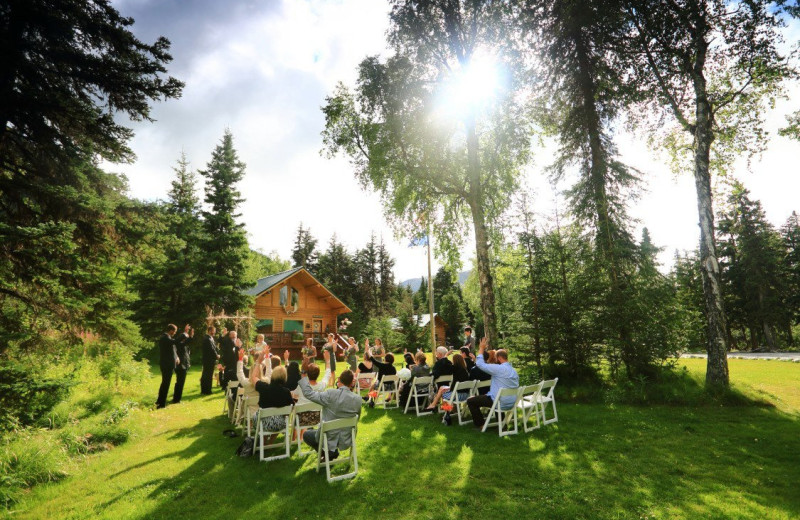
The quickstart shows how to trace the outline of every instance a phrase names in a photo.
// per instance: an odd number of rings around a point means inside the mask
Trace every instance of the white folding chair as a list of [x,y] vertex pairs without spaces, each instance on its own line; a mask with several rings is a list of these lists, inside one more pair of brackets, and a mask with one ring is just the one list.
[[[524,429],[526,433],[541,427],[539,415],[539,399],[541,394],[542,382],[536,384],[524,386],[519,388],[519,392],[518,407],[522,414],[522,421]],[[529,422],[531,418],[535,418],[535,426],[529,426]]]
[[[480,390],[486,388],[488,393],[488,390],[491,386],[491,379],[483,381],[477,381],[476,379],[476,384],[472,396],[481,395]],[[484,394],[486,393],[485,391]]]
[[[259,408],[255,434],[255,442],[254,449],[259,450],[259,461],[268,461],[289,458],[291,442],[290,433],[290,416],[294,407],[293,405],[277,408]],[[267,418],[273,416],[285,416],[285,427],[277,431],[269,431],[264,428],[264,423]],[[284,434],[284,441],[272,444],[264,444],[264,435]],[[280,448],[282,446],[286,449],[284,454],[267,457],[264,456],[264,449]]]
[[[428,415],[433,412],[425,410],[427,404],[431,399],[432,391],[431,386],[433,379],[430,375],[423,377],[415,377],[405,384],[411,385],[407,401],[403,413],[407,413],[413,399],[414,403],[414,408],[417,416]],[[420,398],[422,401],[422,406],[420,409]]]
[[[441,385],[452,386],[453,375],[443,375],[436,378],[433,382],[433,386],[432,390],[435,394],[438,390]],[[441,406],[437,406],[437,413],[442,413]]]
[[312,453],[312,451],[303,451],[303,445],[301,433],[302,429],[314,429],[318,427],[320,423],[319,421],[311,425],[301,426],[299,414],[306,412],[319,412],[321,418],[322,406],[313,402],[295,405],[294,414],[294,433],[297,439],[297,455],[304,455],[308,453]]
[[[357,426],[359,417],[357,415],[353,417],[322,422],[319,429],[318,459],[319,461],[316,467],[317,473],[323,465],[326,470],[326,477],[328,482],[331,482],[355,477],[358,472],[358,468],[356,442]],[[329,460],[328,435],[332,430],[351,429],[352,443],[349,456],[345,458],[340,458],[333,461]],[[354,468],[352,472],[332,477],[331,474],[331,466],[350,462]]]
[[[245,419],[247,434],[248,437],[251,436],[252,424],[252,414],[250,411],[250,400],[254,399],[256,403],[258,401],[258,397],[254,396],[245,396],[243,399],[243,404],[242,406]],[[243,425],[240,427],[244,428],[245,426]]]
[[238,379],[237,381],[230,381],[228,382],[226,390],[224,394],[224,400],[222,414],[224,415],[228,412],[230,404],[229,402],[232,398],[232,392],[235,392],[239,385]]
[[[517,405],[519,398],[519,388],[501,388],[494,400],[481,430],[484,433],[490,426],[498,425],[498,433],[500,437],[518,433],[517,422]],[[507,406],[501,406],[502,397],[514,397],[514,402]],[[510,422],[513,422],[513,429],[509,428]]]
[[[556,378],[552,380],[548,380],[543,382],[538,402],[541,414],[542,424],[546,425],[551,423],[558,422],[558,418],[554,394],[554,390],[559,378]],[[548,402],[552,407],[554,417],[550,419],[546,419],[546,410]]]
[[236,395],[234,409],[233,424],[237,427],[241,426],[244,418],[243,413],[244,391],[244,387],[238,387],[236,391]]
[[399,378],[395,375],[385,375],[380,380],[377,389],[377,394],[374,400],[376,406],[381,406],[385,409],[394,408],[399,408],[398,397],[398,388]]
[[[472,419],[465,419],[464,417],[468,412],[468,408],[466,403],[467,399],[473,395],[474,389],[478,381],[472,380],[458,382],[453,386],[450,389],[451,394],[449,399],[442,401],[449,404],[453,409],[451,413],[455,412],[457,416],[459,425],[467,424],[472,422]],[[463,400],[458,397],[459,393],[466,394],[463,399]]]
[[[367,373],[359,373],[356,379],[356,384],[353,389],[354,393],[357,393],[363,397],[367,395],[374,385],[377,374],[376,372],[369,372]],[[361,392],[366,391],[366,394]]]

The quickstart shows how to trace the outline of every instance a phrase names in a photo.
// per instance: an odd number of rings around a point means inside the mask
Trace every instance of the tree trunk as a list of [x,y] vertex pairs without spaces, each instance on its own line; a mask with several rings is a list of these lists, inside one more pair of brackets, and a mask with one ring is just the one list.
[[477,267],[480,286],[481,308],[483,315],[485,335],[492,348],[499,348],[499,337],[497,329],[497,318],[495,312],[495,299],[489,252],[489,235],[486,223],[478,151],[478,140],[474,116],[467,119],[467,138],[469,190],[469,203],[473,221],[476,244]]
[[727,357],[728,348],[726,330],[727,330],[719,263],[716,252],[714,218],[709,167],[710,157],[710,149],[713,138],[713,122],[710,103],[707,96],[706,82],[703,73],[707,45],[702,41],[695,64],[694,81],[696,104],[696,125],[694,134],[695,156],[694,174],[697,196],[700,232],[700,260],[707,320],[707,363],[706,384],[729,386],[729,375]]
[[[539,319],[540,315],[539,300],[534,263],[534,254],[532,240],[536,240],[535,234],[531,233],[529,229],[526,229],[528,236],[526,242],[526,255],[527,265],[531,287],[532,320],[534,347],[534,356],[540,378],[542,375],[541,352],[541,337]],[[526,228],[528,227],[526,221]]]

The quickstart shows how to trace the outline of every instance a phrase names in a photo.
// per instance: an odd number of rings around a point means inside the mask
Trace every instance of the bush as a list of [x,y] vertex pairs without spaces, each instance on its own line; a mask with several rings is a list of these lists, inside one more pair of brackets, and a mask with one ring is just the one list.
[[70,388],[73,384],[72,380],[64,379],[59,380],[43,377],[35,370],[20,364],[10,363],[0,364],[0,431],[7,431],[19,425],[25,426],[34,424],[43,417],[47,415],[50,410],[67,396]]

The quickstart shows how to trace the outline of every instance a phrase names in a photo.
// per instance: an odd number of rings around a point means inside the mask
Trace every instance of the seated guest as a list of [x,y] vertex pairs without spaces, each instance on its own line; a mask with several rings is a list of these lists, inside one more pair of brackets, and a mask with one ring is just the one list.
[[[330,355],[328,351],[324,351],[323,354],[326,369],[322,378],[320,380],[320,369],[315,363],[307,366],[304,374],[307,378],[310,386],[315,392],[321,392],[325,390],[331,377],[330,362]],[[302,412],[298,414],[299,422],[301,429],[300,435],[302,436],[308,426],[319,424],[320,420],[320,412],[310,411],[308,412]],[[298,385],[293,395],[297,400],[296,404],[299,405],[311,402],[304,394],[301,386]]]
[[447,358],[448,350],[446,347],[441,346],[437,348],[435,353],[436,359],[431,371],[434,381],[441,376],[446,375],[453,375],[453,366],[451,361]]
[[258,411],[259,405],[260,394],[255,388],[256,382],[261,381],[269,383],[272,371],[271,365],[268,362],[265,369],[264,360],[269,352],[269,346],[266,346],[261,352],[248,377],[244,374],[244,368],[245,360],[244,351],[240,349],[237,365],[237,378],[241,386],[244,390],[244,398],[248,408],[245,412],[252,416]]
[[[353,373],[349,370],[344,370],[338,380],[336,389],[329,389],[323,392],[316,391],[311,386],[308,379],[304,376],[299,383],[299,388],[307,399],[322,406],[322,421],[330,421],[343,418],[348,418],[360,415],[361,409],[361,400],[357,393],[351,392],[354,382]],[[328,433],[328,459],[333,460],[339,457],[339,449],[346,449],[352,446],[353,440],[351,430],[335,430]],[[318,429],[306,431],[302,438],[312,449],[317,450],[320,442]]]
[[[452,393],[449,389],[455,387],[456,383],[470,380],[469,373],[464,359],[461,354],[454,354],[452,362],[453,364],[453,380],[451,385],[441,385],[437,392],[437,393],[431,404],[426,410],[430,411],[435,410],[440,401],[450,399]],[[461,400],[465,400],[468,392],[459,392],[458,399]]]
[[404,357],[405,367],[409,369],[410,371],[416,364],[415,356],[405,350],[403,355]]
[[[425,377],[430,376],[430,368],[427,364],[426,355],[419,350],[414,357],[415,363],[410,366],[411,380],[416,377]],[[400,406],[405,406],[406,403],[410,394],[411,387],[409,384],[405,384],[400,388],[400,392],[398,397]],[[425,391],[425,385],[417,385],[417,392]]]
[[301,376],[301,372],[300,367],[296,361],[292,361],[286,365],[287,373],[287,379],[286,386],[290,391],[294,392],[297,388],[298,383]]
[[[475,365],[470,371],[470,380],[487,381],[491,379],[492,376]],[[496,350],[489,350],[483,353],[484,361],[489,364],[497,364],[496,355]],[[490,391],[488,387],[478,389],[479,395],[484,395]],[[476,356],[473,352],[471,357],[474,363]]]
[[[480,407],[491,407],[500,390],[504,388],[519,388],[519,378],[516,370],[509,364],[507,351],[501,349],[496,351],[497,364],[488,364],[484,359],[483,355],[487,346],[487,339],[483,338],[480,343],[476,363],[477,367],[491,376],[491,386],[487,394],[470,397],[467,402],[475,427],[482,428],[485,421]],[[507,396],[499,403],[502,408],[513,406],[516,400],[516,396]]]
[[475,367],[475,363],[472,359],[470,348],[465,346],[460,348],[460,352],[465,362],[468,371],[470,371]]
[[[287,376],[287,371],[283,366],[273,368],[270,382],[256,381],[255,388],[259,394],[259,400],[258,404],[260,409],[271,408],[278,408],[295,404],[291,392],[286,388]],[[263,428],[268,431],[279,431],[286,427],[286,417],[282,416],[271,416],[264,421]],[[264,443],[272,443],[272,436]],[[253,422],[257,421],[257,414],[253,416]]]
[[[385,362],[378,361],[372,358],[373,367],[378,373],[377,378],[372,388],[376,389],[380,386],[380,382],[383,377],[389,375],[396,375],[397,371],[393,364],[394,360],[394,356],[390,353],[385,354]],[[387,383],[384,387],[385,389],[390,390],[394,389],[394,383]],[[374,399],[369,399],[369,407],[375,407]],[[389,399],[387,396],[387,402]]]
[[367,389],[370,385],[369,381],[358,379],[358,375],[364,373],[373,373],[375,370],[372,362],[369,356],[369,352],[365,352],[363,361],[358,365],[356,373],[356,377],[358,380],[359,390]]

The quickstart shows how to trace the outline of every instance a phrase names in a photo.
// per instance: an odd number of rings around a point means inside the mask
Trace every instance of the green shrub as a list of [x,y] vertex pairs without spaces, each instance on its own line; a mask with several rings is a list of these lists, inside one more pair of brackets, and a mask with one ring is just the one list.
[[47,415],[50,410],[67,396],[73,383],[70,379],[63,378],[58,380],[44,377],[39,372],[29,367],[11,362],[0,364],[0,431],[7,431],[18,425],[32,425]]

